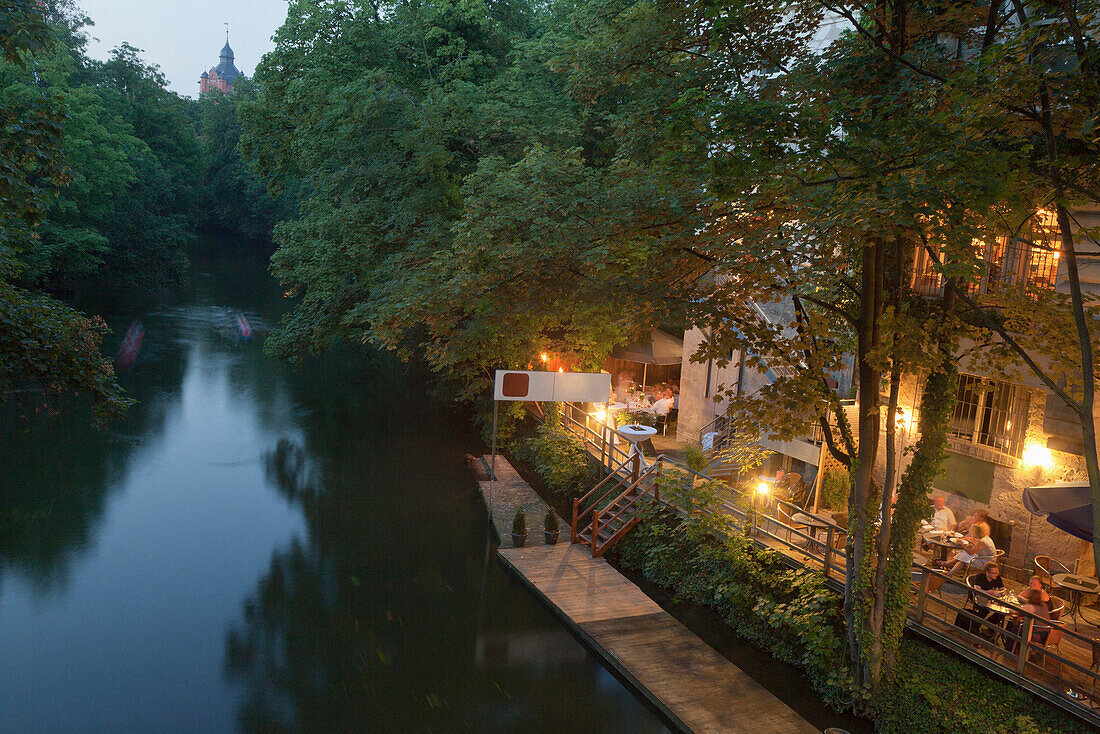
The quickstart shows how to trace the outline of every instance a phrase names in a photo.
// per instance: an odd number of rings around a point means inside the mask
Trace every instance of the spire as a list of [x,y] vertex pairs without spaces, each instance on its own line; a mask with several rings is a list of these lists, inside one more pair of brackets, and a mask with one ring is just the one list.
[[226,28],[226,41],[220,53],[219,58],[222,61],[234,62],[234,54],[229,43],[229,23],[225,22],[224,24]]

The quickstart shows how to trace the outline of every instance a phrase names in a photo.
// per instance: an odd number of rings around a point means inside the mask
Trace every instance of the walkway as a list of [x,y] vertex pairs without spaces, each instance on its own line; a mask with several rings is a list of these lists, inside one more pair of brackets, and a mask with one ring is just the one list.
[[497,555],[515,574],[616,670],[676,724],[685,731],[772,734],[818,732],[816,728],[675,620],[602,558],[592,558],[585,546],[566,544],[516,549],[501,549]]
[[[492,520],[501,547],[512,547],[511,532],[513,518],[517,508],[522,507],[527,517],[528,535],[528,545],[542,544],[545,515],[550,508],[535,492],[504,457],[497,455],[496,460],[496,471],[497,481],[493,484],[492,501]],[[488,480],[478,480],[486,506],[490,507],[489,484]],[[570,528],[562,522],[562,537],[568,542]],[[492,458],[486,454],[483,458],[485,467],[491,466]]]
[[[547,506],[506,460],[498,456],[492,503],[495,529],[510,547],[511,519],[516,507],[523,506],[529,517],[528,548],[501,547],[498,551],[499,560],[561,617],[563,621],[613,668],[676,725],[686,731],[773,734],[812,734],[819,730],[683,626],[601,558],[592,559],[588,547],[568,543],[569,528],[563,525],[563,540],[554,546],[543,545],[541,529]],[[489,503],[489,482],[479,481],[484,500]]]

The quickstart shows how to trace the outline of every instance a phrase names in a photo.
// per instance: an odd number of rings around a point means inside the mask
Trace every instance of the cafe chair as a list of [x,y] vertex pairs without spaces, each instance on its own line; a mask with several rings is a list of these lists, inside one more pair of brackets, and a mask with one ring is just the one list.
[[1036,574],[1053,595],[1057,585],[1053,582],[1052,575],[1055,572],[1064,572],[1068,573],[1072,570],[1058,561],[1047,555],[1037,555],[1034,557],[1035,569]]
[[785,503],[779,502],[777,505],[777,514],[781,523],[786,526],[787,535],[786,540],[791,543],[791,533],[792,529],[801,532],[808,532],[809,526],[794,521],[790,510]]

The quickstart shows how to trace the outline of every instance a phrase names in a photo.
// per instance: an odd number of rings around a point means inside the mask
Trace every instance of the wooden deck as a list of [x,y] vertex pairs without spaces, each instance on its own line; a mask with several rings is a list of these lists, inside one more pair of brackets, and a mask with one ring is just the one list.
[[587,547],[565,543],[560,545],[498,550],[498,558],[562,618],[570,627],[673,722],[685,731],[775,734],[791,733],[808,734],[819,730],[693,634],[601,558],[592,558]]

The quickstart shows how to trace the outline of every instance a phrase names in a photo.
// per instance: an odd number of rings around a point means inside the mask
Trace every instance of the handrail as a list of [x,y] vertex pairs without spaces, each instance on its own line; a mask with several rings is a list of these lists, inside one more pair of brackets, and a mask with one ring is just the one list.
[[[649,476],[649,471],[641,475],[638,480],[633,483],[625,490],[612,502],[596,511],[602,516],[606,507],[612,507],[620,500],[624,498],[634,490]],[[652,488],[647,488],[647,490],[638,494],[614,515],[610,518],[603,521],[606,522],[611,522],[619,518],[625,510],[632,506],[635,502],[646,494]]]
[[[983,597],[990,601],[1004,605],[1005,600],[978,588],[969,585],[969,575],[963,578],[960,583],[958,579],[942,573],[935,569],[915,563],[913,565],[926,570],[931,574],[961,585],[973,596]],[[1091,644],[1093,638],[1087,637],[1079,632],[1070,629],[1060,620],[1047,619],[1021,608],[1014,608],[1012,612],[1021,616],[1028,616],[1045,625],[1056,626],[1063,629],[1067,635]],[[1069,601],[1056,596],[1065,604]],[[1062,610],[1064,613],[1065,605]]]
[[[969,597],[957,601],[961,607],[931,592],[930,582],[934,578],[978,599],[1004,603],[1002,599],[969,586],[966,575],[960,579],[914,561],[913,598],[906,613],[908,626],[966,659],[1093,724],[1100,724],[1100,713],[1088,708],[1088,696],[1079,700],[1065,693],[1067,688],[1088,692],[1092,684],[1100,682],[1100,673],[1066,656],[1070,653],[1087,662],[1090,650],[1100,644],[1072,628],[1067,617],[1053,622],[1024,609],[1012,609],[1022,622],[1015,632],[976,614]],[[838,539],[847,536],[849,530],[788,500],[770,495],[768,504],[754,513],[737,500],[746,498],[747,492],[729,486],[729,499],[723,501],[723,510],[754,534],[756,543],[785,552],[783,558],[795,568],[811,568],[823,573],[835,587],[850,561],[847,547],[833,547]],[[662,454],[633,481],[619,475],[629,461],[624,460],[613,469],[601,461],[608,474],[581,499],[589,504],[601,488],[608,488],[581,516],[592,515],[590,542],[594,556],[602,554],[638,522],[636,506],[652,492],[666,505],[658,480],[614,511],[608,510],[667,464],[685,475],[713,482],[713,477],[685,466],[681,462]],[[785,507],[791,514],[802,513],[813,516],[819,523],[813,536],[787,524],[770,508]],[[1064,634],[1062,645],[1055,650],[1032,639],[1032,628],[1041,626]],[[993,630],[1000,641],[1008,644],[1008,650],[949,621],[952,610],[959,619],[969,620],[974,630]],[[601,544],[600,529],[622,524]],[[1037,678],[1033,666],[1037,664],[1047,672]],[[1050,668],[1051,660],[1059,665],[1057,675]],[[606,500],[626,485],[613,501]],[[617,480],[611,488],[606,487],[614,476]],[[1028,661],[1039,653],[1039,663]],[[689,511],[670,504],[680,513]],[[585,427],[570,418],[572,424]]]
[[[618,472],[622,470],[632,457],[628,457],[622,462],[603,479],[583,496],[574,501],[580,504],[583,503],[600,487],[611,478],[618,476]],[[627,478],[619,477],[620,482]]]
[[729,422],[730,418],[729,414],[721,414],[716,416],[709,422],[700,428],[698,432],[698,438],[700,445],[702,442],[703,436],[710,431],[707,429],[712,429],[721,421]]

